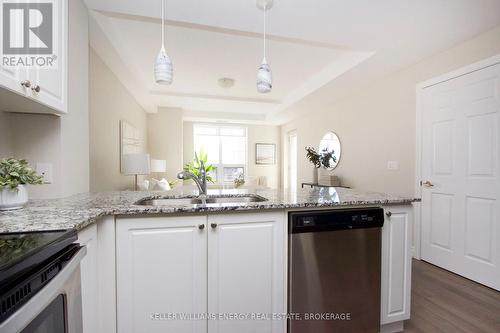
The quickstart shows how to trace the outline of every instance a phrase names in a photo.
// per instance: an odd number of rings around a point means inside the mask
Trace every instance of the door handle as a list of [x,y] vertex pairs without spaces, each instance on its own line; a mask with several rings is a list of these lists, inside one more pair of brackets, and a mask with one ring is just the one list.
[[199,226],[198,224],[198,229],[201,230],[203,230],[205,228],[205,224],[200,224]]
[[420,184],[423,186],[428,187],[434,187],[434,183],[433,185],[432,182],[428,181],[426,181]]
[[211,223],[211,227],[214,229],[217,228],[217,223]]

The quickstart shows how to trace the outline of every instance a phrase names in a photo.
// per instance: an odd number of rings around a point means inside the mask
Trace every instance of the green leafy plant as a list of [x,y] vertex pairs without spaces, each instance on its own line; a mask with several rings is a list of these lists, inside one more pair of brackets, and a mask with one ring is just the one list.
[[322,167],[327,168],[327,169],[331,167],[331,162],[335,163],[337,160],[334,150],[329,151],[326,147],[323,151],[319,152],[318,152],[312,147],[305,147],[306,153],[306,158],[313,164],[315,168],[319,168]]
[[208,155],[204,152],[203,148],[201,148],[199,154],[195,152],[195,156],[192,162],[188,163],[184,166],[184,171],[187,171],[199,176],[199,169],[201,165],[201,161],[202,161],[205,167],[206,173],[206,180],[209,182],[214,183],[214,178],[209,174],[217,169],[212,165],[207,163],[208,159]]
[[13,190],[17,189],[19,185],[31,184],[33,185],[38,184],[42,184],[44,178],[38,175],[37,175],[35,171],[31,168],[26,160],[22,159],[7,158],[0,161],[0,190],[7,187]]

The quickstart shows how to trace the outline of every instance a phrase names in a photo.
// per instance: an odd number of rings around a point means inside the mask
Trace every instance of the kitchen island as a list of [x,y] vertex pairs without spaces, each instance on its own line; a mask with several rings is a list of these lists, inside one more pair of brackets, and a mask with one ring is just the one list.
[[[411,274],[411,230],[413,213],[412,204],[416,199],[371,192],[359,192],[343,188],[319,188],[294,192],[269,190],[210,190],[207,197],[238,198],[253,195],[267,199],[260,202],[229,203],[180,204],[176,199],[160,205],[147,204],[162,198],[196,198],[196,190],[189,187],[167,192],[122,192],[88,193],[61,199],[32,200],[25,209],[0,213],[0,232],[15,232],[75,229],[79,231],[79,242],[87,246],[87,256],[82,263],[84,332],[158,332],[167,330],[179,332],[286,332],[286,321],[278,315],[287,313],[288,212],[363,207],[383,207],[385,220],[382,231],[381,260],[381,332],[402,331],[404,320],[409,318]],[[236,318],[205,318],[207,314],[220,314],[236,316]],[[249,317],[260,315],[264,315],[259,321]],[[273,320],[263,314],[279,316]]]

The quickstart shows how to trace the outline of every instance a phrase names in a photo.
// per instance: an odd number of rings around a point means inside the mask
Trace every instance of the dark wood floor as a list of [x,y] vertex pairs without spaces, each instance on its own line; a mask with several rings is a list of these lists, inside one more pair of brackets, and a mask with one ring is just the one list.
[[423,332],[428,333],[451,332],[477,333],[484,332],[500,333],[500,292],[494,290],[422,261],[413,260],[412,289],[411,319],[405,322],[405,332]]

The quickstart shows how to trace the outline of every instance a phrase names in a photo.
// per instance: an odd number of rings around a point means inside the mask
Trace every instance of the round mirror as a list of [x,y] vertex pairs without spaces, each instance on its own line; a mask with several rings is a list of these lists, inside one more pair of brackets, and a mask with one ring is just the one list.
[[341,146],[340,141],[337,135],[333,132],[327,132],[323,137],[320,142],[319,149],[319,154],[324,155],[322,156],[328,155],[330,156],[329,161],[329,165],[328,169],[332,170],[335,169],[339,162],[341,155]]

